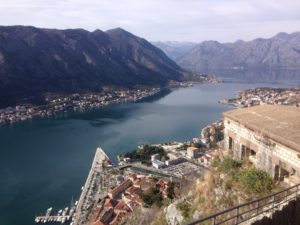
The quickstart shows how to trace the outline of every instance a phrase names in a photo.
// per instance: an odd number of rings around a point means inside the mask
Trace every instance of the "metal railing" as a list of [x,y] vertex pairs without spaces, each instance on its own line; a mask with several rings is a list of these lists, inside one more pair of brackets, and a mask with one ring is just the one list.
[[223,210],[200,219],[186,225],[237,225],[254,218],[263,214],[269,213],[271,216],[276,210],[280,210],[280,207],[283,206],[291,200],[295,200],[299,197],[298,193],[300,190],[300,184],[290,187],[276,193],[254,200]]

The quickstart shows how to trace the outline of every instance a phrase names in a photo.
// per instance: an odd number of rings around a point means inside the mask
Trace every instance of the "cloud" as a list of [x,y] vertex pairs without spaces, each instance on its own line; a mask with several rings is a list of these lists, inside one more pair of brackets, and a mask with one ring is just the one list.
[[271,36],[280,31],[290,32],[300,30],[300,1],[296,0],[285,0],[283,5],[282,0],[223,0],[225,1],[217,0],[152,0],[150,1],[142,0],[44,0],[0,0],[0,17],[1,25],[14,25],[18,24],[61,29],[68,28],[83,28],[91,31],[97,29],[105,30],[115,27],[122,27],[136,34],[151,40],[201,41],[208,39],[216,39],[220,41],[233,41],[240,38],[246,39],[252,39],[259,36],[267,37]]

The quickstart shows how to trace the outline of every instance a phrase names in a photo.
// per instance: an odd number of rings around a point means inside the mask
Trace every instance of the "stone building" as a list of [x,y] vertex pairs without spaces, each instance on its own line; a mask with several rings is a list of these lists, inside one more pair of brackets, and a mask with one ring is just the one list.
[[261,105],[252,107],[233,110],[224,113],[224,139],[225,149],[232,151],[235,158],[240,159],[248,158],[256,167],[264,170],[270,174],[274,179],[280,181],[284,180],[291,184],[300,183],[300,108],[292,106],[268,105]]

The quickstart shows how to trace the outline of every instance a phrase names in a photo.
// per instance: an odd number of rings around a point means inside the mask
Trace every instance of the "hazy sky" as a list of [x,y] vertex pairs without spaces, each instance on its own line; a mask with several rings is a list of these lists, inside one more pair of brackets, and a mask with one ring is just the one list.
[[300,0],[0,0],[0,25],[31,25],[39,27],[57,28],[61,29],[68,28],[83,28],[92,31],[96,29],[105,30],[117,27],[121,27],[139,36],[141,36],[151,41],[164,41],[168,40],[173,41],[190,41],[199,42],[205,40],[217,40],[223,42],[230,41],[234,41],[238,39],[250,40],[258,37],[270,37],[281,31],[287,32],[300,31]]

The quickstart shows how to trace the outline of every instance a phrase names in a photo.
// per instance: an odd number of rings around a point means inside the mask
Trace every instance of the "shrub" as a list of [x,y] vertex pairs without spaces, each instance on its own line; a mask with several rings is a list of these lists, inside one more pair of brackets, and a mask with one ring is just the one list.
[[238,182],[242,185],[246,192],[253,194],[263,194],[267,193],[271,191],[273,187],[273,180],[266,172],[261,170],[254,167],[250,167],[241,171],[236,174],[236,178]]
[[219,167],[222,171],[227,172],[231,170],[233,170],[239,168],[241,165],[242,164],[238,161],[233,159],[233,158],[226,156],[228,157],[224,157],[224,159],[220,162]]
[[160,156],[160,158],[168,159],[167,153],[165,152],[163,148],[158,146],[144,145],[142,149],[138,149],[131,152],[126,153],[124,156],[124,157],[128,157],[133,161],[139,161],[143,164],[145,164],[149,166],[151,165],[151,156],[154,154],[159,154]]
[[214,157],[212,161],[211,162],[211,166],[214,167],[219,167],[221,162],[219,158],[220,157]]
[[195,211],[195,210],[190,203],[189,203],[185,201],[181,201],[176,204],[176,209],[178,209],[181,213],[185,220],[186,221],[192,217],[192,216]]
[[147,207],[151,207],[153,205],[161,206],[162,204],[163,199],[162,195],[159,191],[159,190],[153,187],[151,187],[147,192],[143,193],[142,194],[141,196],[146,206]]

